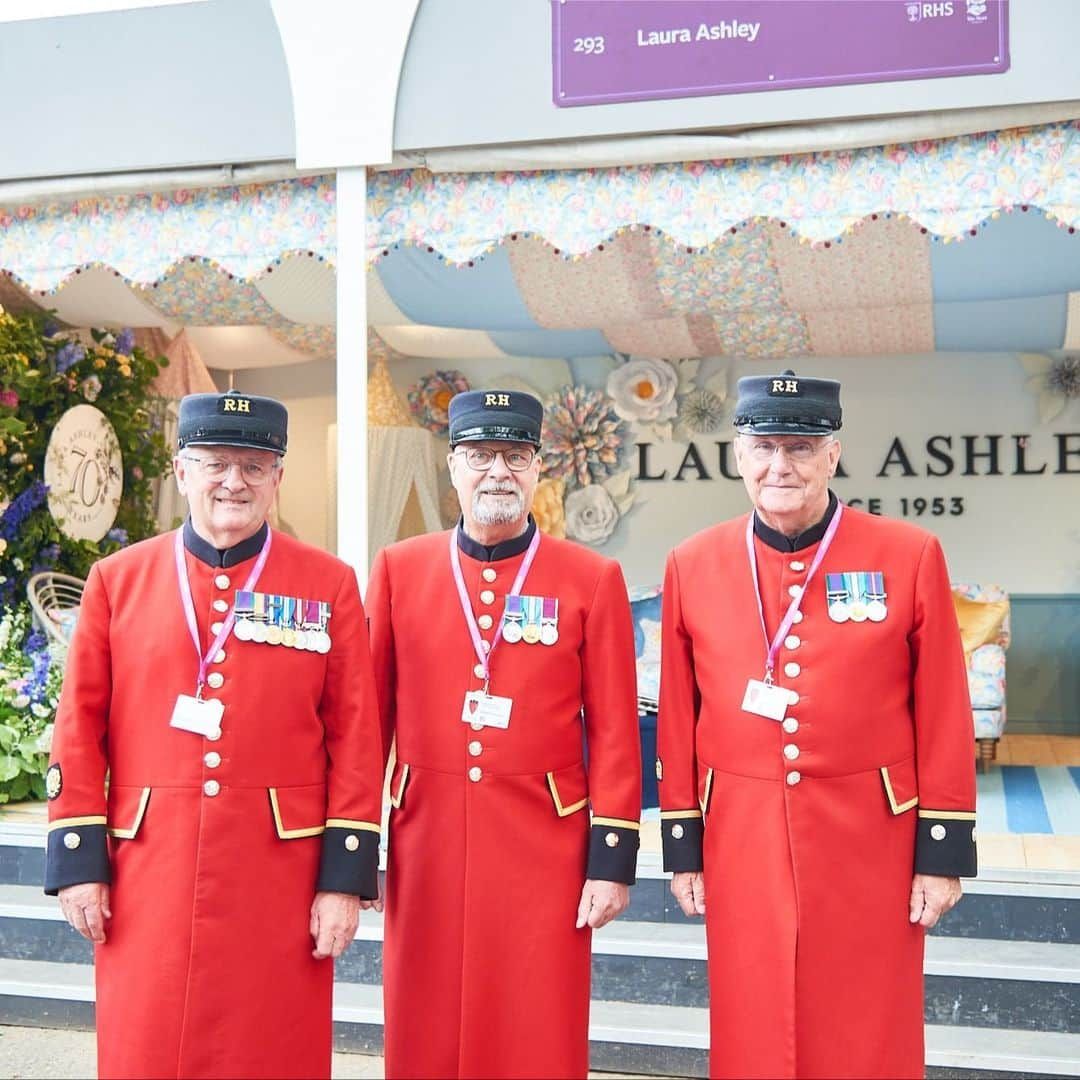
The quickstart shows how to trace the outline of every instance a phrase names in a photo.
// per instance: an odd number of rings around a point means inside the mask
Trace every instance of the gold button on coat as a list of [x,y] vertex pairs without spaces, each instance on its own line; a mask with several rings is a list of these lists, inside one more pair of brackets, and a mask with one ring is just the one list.
[[75,850],[81,845],[81,838],[79,834],[75,832],[69,832],[64,835],[63,842],[65,847],[69,850]]
[[491,615],[485,613],[485,614],[480,615],[477,621],[480,629],[487,630],[491,628],[493,624],[493,619]]
[[221,672],[211,672],[207,678],[207,683],[211,688],[216,689],[220,688],[224,683],[225,679]]
[[215,656],[213,662],[219,664],[224,662],[226,658],[226,654],[225,650],[219,650]]
[[946,836],[946,829],[944,825],[936,824],[930,828],[930,834],[933,839],[937,841],[943,840]]
[[797,677],[801,672],[801,666],[795,662],[787,662],[784,667],[784,675],[791,678]]
[[359,837],[354,834],[350,834],[345,837],[344,844],[347,851],[354,852],[358,849],[360,844]]
[[481,722],[477,721],[471,721],[470,725],[473,731],[482,731],[485,725]]
[[620,843],[620,839],[617,833],[613,832],[609,832],[605,837],[605,842],[608,847],[613,848],[617,847]]
[[793,717],[787,717],[782,721],[782,726],[785,733],[793,734],[799,730],[799,723],[797,719]]
[[793,561],[789,564],[791,570],[794,572],[802,572],[805,568],[805,564],[802,562],[797,560]]
[[494,592],[488,588],[480,592],[480,600],[483,604],[488,605],[492,604],[494,602],[495,596]]
[[800,647],[801,643],[801,639],[798,635],[791,634],[786,637],[784,643],[785,647],[789,650],[794,650]]
[[803,590],[801,586],[797,585],[791,585],[788,590],[789,595],[794,598],[800,596]]
[[799,694],[795,691],[792,690],[788,692],[789,696],[789,704],[795,705],[799,703],[800,699]]
[[213,607],[216,612],[223,613],[227,612],[229,609],[229,605],[227,601],[223,599],[218,599],[213,602]]
[[220,574],[215,577],[215,583],[216,587],[223,590],[229,588],[231,582],[229,576],[225,574]]
[[474,666],[473,670],[475,677],[483,679],[484,675],[484,667],[482,663],[478,663]]
[[483,747],[481,742],[477,740],[473,740],[468,745],[468,751],[470,755],[475,757],[480,756],[483,750]]
[[209,741],[215,742],[220,739],[222,734],[220,729],[216,729],[205,736]]
[[800,623],[803,619],[804,616],[802,611],[800,610],[795,613],[793,620],[793,623]]
[[495,581],[497,576],[496,570],[490,567],[482,569],[482,574],[483,580],[490,583]]
[[800,748],[794,744],[789,744],[784,746],[783,751],[785,758],[789,760],[796,760],[800,755]]
[[221,763],[221,755],[215,751],[211,751],[204,755],[204,764],[206,767],[211,769],[219,767]]
[[218,621],[211,624],[210,629],[211,634],[216,636],[221,630],[223,626],[222,622]]
[[684,827],[680,824],[672,825],[671,834],[674,839],[681,839],[684,835]]
[[800,771],[789,771],[786,776],[786,781],[789,786],[794,786],[800,783],[802,778]]
[[468,772],[468,777],[471,782],[479,782],[482,777],[482,770],[477,766],[472,766]]
[[220,791],[220,783],[212,779],[206,781],[203,786],[204,794],[209,797],[213,797],[218,795]]

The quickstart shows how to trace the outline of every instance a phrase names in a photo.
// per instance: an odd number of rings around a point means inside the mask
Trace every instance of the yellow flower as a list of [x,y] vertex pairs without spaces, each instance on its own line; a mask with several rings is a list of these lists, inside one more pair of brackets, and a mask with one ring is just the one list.
[[24,366],[29,366],[29,359],[26,354],[19,352],[21,353],[16,354],[16,359]]
[[129,378],[132,376],[132,368],[127,364],[123,364],[119,366],[119,370],[122,375]]
[[0,538],[0,555],[3,555],[7,548],[8,544],[7,540],[3,538]]
[[115,351],[108,347],[102,345],[97,348],[98,354],[106,359],[112,358],[116,355]]
[[534,497],[532,512],[540,530],[556,538],[566,538],[563,500],[565,485],[564,479],[548,478],[540,481],[537,486]]
[[99,356],[94,362],[93,367],[99,370],[104,369],[107,365],[107,361]]

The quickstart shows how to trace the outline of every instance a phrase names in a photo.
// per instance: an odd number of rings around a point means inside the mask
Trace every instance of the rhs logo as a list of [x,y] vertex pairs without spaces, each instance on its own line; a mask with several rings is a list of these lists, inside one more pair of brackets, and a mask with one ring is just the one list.
[[[952,17],[954,11],[954,4],[949,0],[942,2],[915,2],[911,0],[905,4],[908,21],[914,24],[923,20]],[[985,9],[985,1],[981,4]],[[977,4],[979,0],[974,0]]]

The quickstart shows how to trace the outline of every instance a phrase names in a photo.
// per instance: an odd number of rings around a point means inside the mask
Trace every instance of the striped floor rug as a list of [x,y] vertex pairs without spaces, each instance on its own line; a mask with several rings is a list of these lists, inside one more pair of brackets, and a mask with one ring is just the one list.
[[1080,767],[995,766],[986,774],[978,773],[977,827],[984,833],[1003,833],[1050,834],[1066,836],[1080,836]]

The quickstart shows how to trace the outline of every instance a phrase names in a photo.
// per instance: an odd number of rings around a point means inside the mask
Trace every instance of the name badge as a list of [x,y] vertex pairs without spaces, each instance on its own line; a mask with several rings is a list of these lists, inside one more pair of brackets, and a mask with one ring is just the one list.
[[503,729],[508,729],[512,704],[512,698],[493,696],[480,691],[467,692],[464,699],[461,718],[463,722]]
[[186,695],[180,695],[177,699],[170,722],[170,726],[207,737],[220,735],[224,703],[216,699],[201,699]]
[[744,711],[778,721],[783,721],[790,698],[790,690],[752,679],[748,681],[742,705]]

